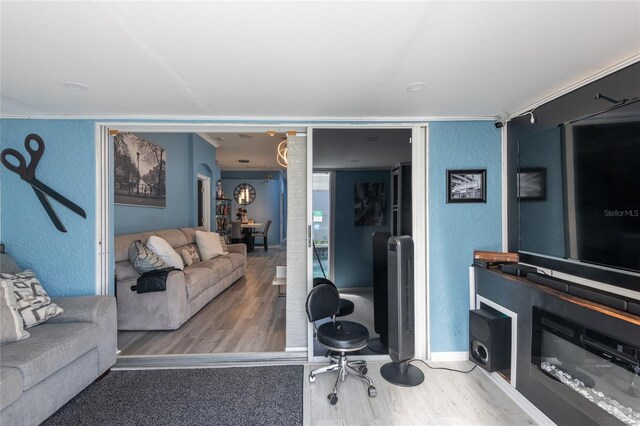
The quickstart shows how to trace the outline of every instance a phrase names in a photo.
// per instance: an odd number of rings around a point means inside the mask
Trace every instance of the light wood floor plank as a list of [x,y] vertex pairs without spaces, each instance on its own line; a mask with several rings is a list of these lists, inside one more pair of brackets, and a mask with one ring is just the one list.
[[153,355],[255,352],[277,352],[285,350],[285,325],[286,309],[284,297],[278,297],[278,287],[272,285],[277,265],[286,263],[286,248],[272,247],[266,253],[260,248],[248,254],[246,275],[216,297],[199,312],[176,331],[118,331],[118,346],[122,355]]
[[[377,396],[371,399],[367,393],[367,385],[354,377],[348,377],[346,381],[340,384],[338,393],[339,399],[337,405],[331,406],[326,397],[332,390],[336,375],[332,373],[318,375],[316,381],[305,388],[305,398],[309,398],[310,424],[316,426],[341,425],[515,425],[535,425],[536,423],[484,374],[477,369],[469,374],[454,373],[442,370],[431,370],[420,364],[415,364],[425,373],[425,382],[417,387],[408,388],[391,385],[381,377],[379,370],[382,363],[369,362],[369,376],[374,382],[377,389]],[[456,362],[454,363],[432,363],[432,365],[461,369],[470,369],[470,362]],[[316,366],[306,365],[305,370],[306,375]]]

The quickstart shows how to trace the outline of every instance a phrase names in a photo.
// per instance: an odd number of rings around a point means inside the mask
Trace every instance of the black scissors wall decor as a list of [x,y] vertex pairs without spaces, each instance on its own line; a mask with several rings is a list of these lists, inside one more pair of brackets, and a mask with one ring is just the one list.
[[[68,232],[53,209],[47,197],[51,197],[80,216],[86,219],[86,214],[83,209],[43,183],[36,178],[36,167],[44,152],[45,147],[44,142],[40,136],[36,134],[30,134],[25,138],[24,145],[30,157],[30,161],[28,165],[24,156],[16,150],[9,148],[3,150],[0,155],[0,159],[3,165],[11,171],[19,175],[21,179],[30,184],[36,195],[55,226],[60,232]],[[37,147],[35,150],[30,143],[36,142]],[[12,157],[14,162],[8,160],[8,157]]]

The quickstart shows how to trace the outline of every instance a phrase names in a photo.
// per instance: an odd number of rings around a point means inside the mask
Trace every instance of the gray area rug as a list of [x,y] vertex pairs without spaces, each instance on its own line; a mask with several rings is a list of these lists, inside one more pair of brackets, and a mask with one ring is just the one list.
[[303,366],[269,366],[265,367],[247,367],[196,369],[113,371],[100,381],[92,384],[43,423],[47,426],[60,425],[279,425],[301,425],[303,421]]

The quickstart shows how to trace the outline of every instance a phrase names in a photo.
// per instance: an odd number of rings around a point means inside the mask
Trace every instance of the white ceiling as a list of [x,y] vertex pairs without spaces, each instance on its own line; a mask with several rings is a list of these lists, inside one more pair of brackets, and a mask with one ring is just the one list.
[[[278,164],[276,160],[277,147],[283,137],[286,137],[285,133],[277,133],[273,136],[270,136],[264,132],[258,133],[245,132],[241,133],[235,132],[228,132],[226,133],[208,133],[201,135],[216,146],[216,163],[221,169],[226,171],[241,170],[265,170],[274,171],[283,169]],[[239,159],[249,160],[249,163],[240,163]]]
[[[0,2],[0,113],[4,115],[50,115],[221,118],[491,117],[521,109],[620,62],[640,60],[640,2],[588,1],[546,2],[210,2]],[[82,83],[90,89],[82,93],[62,87],[66,82]],[[423,81],[428,87],[421,92],[407,92],[407,84]]]

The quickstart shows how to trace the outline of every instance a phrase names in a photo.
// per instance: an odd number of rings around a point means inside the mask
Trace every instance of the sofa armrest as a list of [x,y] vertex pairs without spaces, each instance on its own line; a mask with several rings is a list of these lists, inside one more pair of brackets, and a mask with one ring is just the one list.
[[227,245],[227,251],[230,253],[239,253],[245,256],[246,258],[247,252],[247,248],[246,244],[242,243],[237,243],[239,244],[233,244]]
[[110,309],[115,309],[115,299],[110,296],[79,296],[75,297],[64,297],[54,298],[51,300],[64,310],[62,314],[52,318],[46,322],[50,323],[89,322],[98,322],[105,317]]

